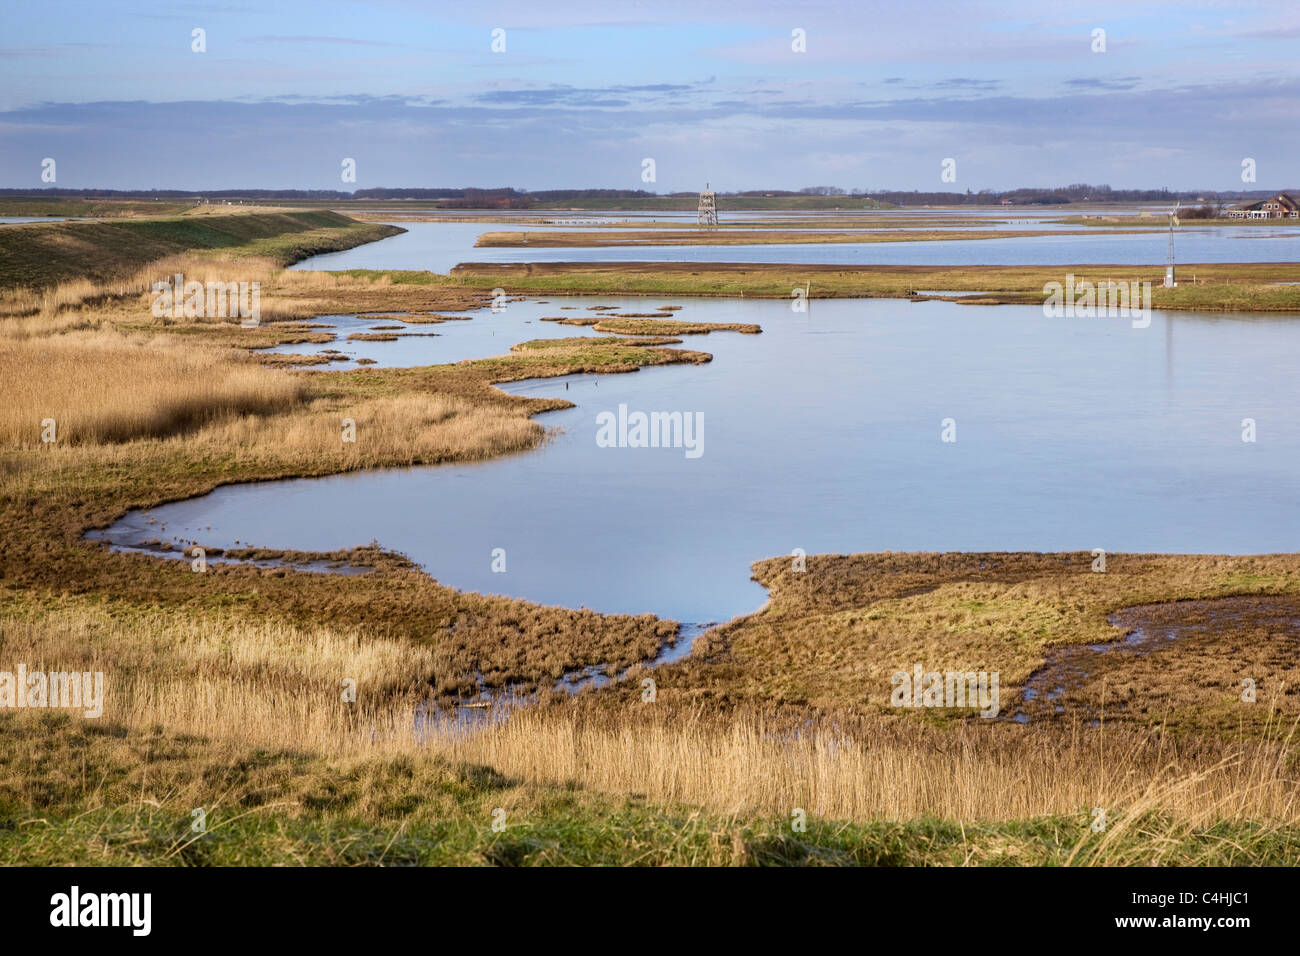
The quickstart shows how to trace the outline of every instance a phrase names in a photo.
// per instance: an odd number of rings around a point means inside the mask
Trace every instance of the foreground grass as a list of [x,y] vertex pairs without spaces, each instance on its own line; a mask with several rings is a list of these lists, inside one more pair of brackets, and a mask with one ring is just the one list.
[[[441,599],[470,611],[415,633],[397,601],[368,617],[311,619],[289,604],[280,582],[320,602],[329,589],[376,602],[385,591],[400,590],[436,614],[439,591],[409,567],[379,567],[365,578],[330,579],[322,574],[194,574],[174,563],[177,590],[187,580],[201,581],[190,601],[164,600],[151,607],[135,596],[65,595],[26,588],[0,590],[0,669],[13,673],[19,665],[106,674],[103,720],[146,734],[154,727],[243,749],[282,749],[353,758],[429,754],[488,766],[522,780],[701,806],[720,812],[787,812],[794,806],[827,818],[863,819],[925,816],[1004,820],[1157,799],[1155,807],[1203,825],[1222,816],[1297,822],[1291,731],[1295,718],[1280,713],[1274,679],[1260,673],[1259,733],[1233,738],[1208,728],[1152,726],[1150,719],[1116,720],[1114,705],[1100,730],[1062,720],[1020,724],[951,714],[940,720],[887,707],[889,647],[877,639],[873,648],[832,620],[801,617],[736,624],[686,662],[654,670],[658,698],[648,704],[641,696],[646,669],[634,666],[612,689],[570,697],[543,693],[539,704],[469,735],[428,714],[449,702],[438,693],[457,686],[468,660],[490,680],[593,653],[611,659],[630,650],[649,656],[665,636],[656,620],[608,618],[451,593]],[[980,655],[1006,643],[990,628],[990,635],[955,633],[914,649],[927,667],[976,667],[962,651],[973,639]],[[269,616],[262,601],[236,603],[223,593],[241,584],[294,615]],[[841,696],[797,697],[790,689],[841,676]],[[827,634],[805,650],[789,648],[791,634]],[[781,641],[782,657],[760,655],[769,634]],[[511,610],[533,623],[527,631],[506,627]],[[940,621],[950,619],[953,601],[936,601]],[[843,646],[831,671],[823,648]],[[1015,686],[1007,686],[1003,705],[1013,710]],[[882,597],[879,617],[897,617]],[[339,694],[349,682],[356,699]]]
[[1105,843],[1102,836],[1080,838],[1083,815],[990,824],[929,820],[859,824],[812,820],[801,833],[769,820],[725,818],[686,808],[653,808],[636,801],[602,801],[563,791],[525,791],[510,802],[529,806],[528,819],[494,833],[483,797],[470,797],[443,819],[398,825],[369,823],[343,814],[331,819],[284,818],[271,812],[247,811],[241,816],[210,816],[206,835],[191,832],[192,816],[150,808],[89,811],[68,818],[23,820],[0,832],[0,855],[8,865],[23,866],[725,866],[1055,866],[1063,865],[1204,866],[1294,866],[1300,863],[1300,829],[1224,824],[1167,837],[1169,822],[1156,815],[1136,822],[1130,837]]
[[923,816],[904,821],[836,821],[797,813],[714,812],[632,796],[607,797],[570,786],[541,787],[504,776],[487,766],[424,755],[338,761],[286,749],[234,750],[208,738],[151,732],[45,714],[40,731],[18,727],[11,716],[0,717],[0,859],[11,865],[784,865],[1294,865],[1300,861],[1300,828],[1247,822],[1191,825],[1146,807],[1112,813],[1105,833],[1092,832],[1090,811],[994,822],[956,821]]

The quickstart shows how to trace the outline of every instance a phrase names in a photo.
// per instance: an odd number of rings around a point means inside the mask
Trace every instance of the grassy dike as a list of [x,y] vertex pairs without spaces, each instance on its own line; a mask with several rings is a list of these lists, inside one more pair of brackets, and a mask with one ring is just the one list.
[[194,208],[193,202],[107,199],[86,199],[71,197],[28,198],[0,197],[0,217],[45,217],[104,218],[177,215]]
[[0,290],[20,287],[47,288],[75,278],[105,283],[131,275],[147,264],[171,256],[198,251],[222,250],[243,255],[267,257],[284,266],[314,254],[345,249],[400,233],[400,228],[373,223],[361,223],[333,212],[269,210],[233,213],[214,207],[200,207],[183,215],[152,218],[125,218],[8,225],[0,233]]
[[[1085,555],[870,555],[810,558],[802,575],[777,558],[754,566],[773,598],[762,612],[726,625],[686,661],[654,671],[658,700],[642,700],[640,662],[676,636],[676,624],[649,616],[610,616],[454,591],[376,547],[326,557],[371,569],[352,577],[213,563],[203,574],[157,556],[114,554],[82,537],[128,510],[201,494],[222,484],[528,453],[544,436],[532,415],[568,402],[507,396],[492,383],[571,373],[630,373],[660,363],[707,363],[709,356],[672,339],[710,329],[681,318],[599,319],[638,335],[525,342],[494,358],[426,368],[299,371],[266,368],[251,348],[333,335],[310,317],[338,312],[403,312],[414,322],[483,306],[496,276],[287,272],[259,251],[296,242],[292,231],[183,258],[186,275],[263,276],[266,323],[251,330],[229,321],[154,319],[146,295],[148,272],[60,304],[12,297],[0,322],[0,363],[10,400],[0,420],[0,671],[27,666],[105,672],[104,715],[93,720],[64,711],[0,710],[0,859],[7,863],[258,864],[1025,864],[1300,863],[1293,694],[1285,689],[1285,664],[1300,650],[1280,619],[1296,596],[1297,557],[1112,556],[1107,575],[1090,574]],[[1123,661],[1071,690],[1067,714],[1018,723],[888,708],[888,672],[919,660],[1004,669],[1003,710],[1013,713],[1019,688],[1058,644],[1114,639],[1110,614],[1138,603],[1221,599],[1249,595],[1247,641],[1225,637],[1213,609],[1189,659],[1175,646],[1141,664],[1148,672],[1117,698]],[[543,689],[537,704],[477,735],[450,735],[427,721],[428,705],[508,685]],[[544,692],[566,670],[601,664],[630,673],[618,686],[568,699]],[[1235,683],[1243,666],[1260,680],[1256,710],[1237,703]],[[39,422],[56,402],[61,439],[43,444]],[[1110,828],[1094,834],[1089,811],[1106,807]],[[342,418],[357,422],[357,443],[339,442]],[[356,680],[356,701],[340,700],[342,680]],[[205,810],[207,832],[192,830],[195,809]]]

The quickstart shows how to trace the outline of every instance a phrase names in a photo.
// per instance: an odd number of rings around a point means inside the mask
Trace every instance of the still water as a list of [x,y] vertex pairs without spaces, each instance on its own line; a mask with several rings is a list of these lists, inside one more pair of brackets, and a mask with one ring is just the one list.
[[[611,612],[652,612],[687,622],[721,621],[761,606],[765,592],[748,579],[751,562],[801,548],[809,554],[897,550],[1085,550],[1222,553],[1293,552],[1300,547],[1296,474],[1300,467],[1300,418],[1296,416],[1300,323],[1295,318],[1156,313],[1144,330],[1126,318],[1048,319],[1037,306],[987,307],[899,300],[821,300],[799,315],[785,301],[681,300],[683,319],[761,323],[762,335],[717,333],[684,341],[715,356],[709,365],[652,368],[629,374],[534,381],[505,386],[511,393],[564,396],[577,407],[539,417],[554,436],[539,450],[487,463],[397,470],[234,486],[127,518],[108,534],[118,544],[159,535],[149,516],[166,523],[166,535],[229,547],[237,541],[270,547],[325,551],[377,541],[412,558],[444,585]],[[677,411],[703,418],[701,456],[688,457],[683,448],[599,447],[597,416],[624,403],[630,412]],[[476,313],[482,355],[501,353],[509,343],[535,336],[539,318],[564,305],[618,305],[628,312],[675,300],[606,297],[511,303],[504,314]],[[357,352],[394,366],[428,362],[436,339],[354,343]],[[1257,441],[1242,442],[1245,418],[1255,420]],[[496,548],[505,549],[506,573],[491,570]],[[957,441],[942,441],[942,421],[954,420]]]
[[[1158,278],[1167,257],[1167,233],[1115,234],[1098,227],[1094,235],[1053,235],[1051,228],[1031,237],[903,242],[782,244],[722,246],[647,246],[599,248],[475,247],[476,238],[487,231],[544,232],[557,227],[466,222],[446,223],[397,222],[408,232],[348,250],[311,257],[292,268],[313,270],[372,269],[425,270],[445,273],[461,262],[526,262],[613,261],[868,264],[1010,265],[1151,264]],[[1176,256],[1183,263],[1258,262],[1300,262],[1300,221],[1286,225],[1184,228],[1176,234]],[[999,228],[1025,228],[1020,223]]]
[[[335,341],[320,344],[302,343],[274,347],[266,350],[270,354],[316,355],[328,352],[336,353],[328,368],[338,370],[360,367],[356,359],[369,359],[373,365],[411,367],[451,363],[506,353],[513,344],[534,339],[552,339],[596,335],[589,327],[542,321],[536,312],[527,313],[512,303],[496,314],[489,309],[445,314],[464,317],[443,322],[412,324],[400,330],[392,329],[401,319],[361,315],[326,315],[314,320],[336,336]],[[562,311],[559,306],[570,304],[564,299],[557,299],[540,314],[554,316],[577,316],[590,314],[583,311]],[[398,334],[400,344],[349,339],[355,334]],[[471,321],[489,315],[492,321]]]

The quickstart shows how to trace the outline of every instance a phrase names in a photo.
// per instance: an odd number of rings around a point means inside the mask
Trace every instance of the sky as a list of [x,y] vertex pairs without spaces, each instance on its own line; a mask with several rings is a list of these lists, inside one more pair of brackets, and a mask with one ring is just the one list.
[[[1300,2],[1296,0],[1075,0],[903,0],[896,2],[505,0],[443,2],[302,0],[146,3],[135,0],[5,0],[0,12],[0,186],[141,189],[438,187],[605,188],[724,191],[830,185],[846,189],[993,190],[1085,182],[1115,187],[1223,190],[1285,188],[1300,185]],[[1241,179],[1246,159],[1254,160],[1255,182]],[[354,160],[356,181],[345,181],[345,160]],[[41,180],[53,158],[54,183]]]

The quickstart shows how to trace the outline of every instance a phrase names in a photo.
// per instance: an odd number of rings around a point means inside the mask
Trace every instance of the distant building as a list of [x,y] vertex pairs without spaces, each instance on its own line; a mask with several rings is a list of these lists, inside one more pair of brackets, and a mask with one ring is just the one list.
[[1013,201],[1007,198],[1003,198],[999,203],[1003,206],[1009,206],[1013,205]]
[[1285,218],[1300,219],[1300,200],[1286,193],[1280,193],[1275,196],[1252,203],[1240,205],[1228,211],[1228,218],[1241,219],[1280,219]]

